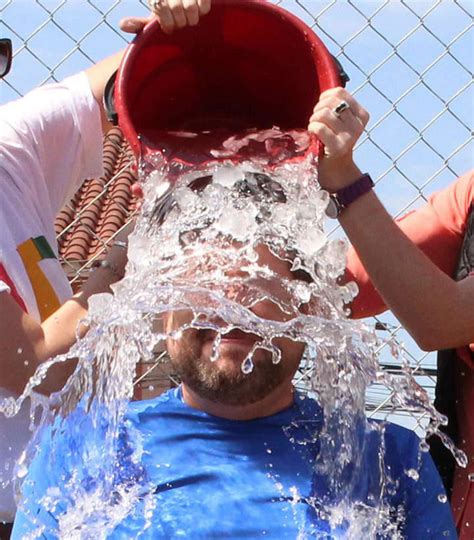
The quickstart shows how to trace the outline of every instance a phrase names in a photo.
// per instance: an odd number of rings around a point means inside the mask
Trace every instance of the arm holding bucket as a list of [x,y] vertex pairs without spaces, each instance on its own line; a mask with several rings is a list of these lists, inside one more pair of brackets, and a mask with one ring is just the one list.
[[[356,200],[340,214],[339,219],[368,274],[387,305],[393,311],[421,348],[431,350],[463,346],[474,341],[474,279],[470,278],[457,282],[444,273],[423,251],[408,238],[387,212],[373,191],[369,191]],[[323,93],[310,121],[309,129],[317,134],[326,147],[326,155],[322,158],[319,177],[322,187],[333,192],[351,184],[361,175],[352,158],[353,148],[368,120],[368,114],[346,90],[339,88]],[[463,180],[469,193],[474,193],[473,178],[471,174]],[[350,106],[337,113],[343,101]],[[443,248],[438,245],[438,251]]]

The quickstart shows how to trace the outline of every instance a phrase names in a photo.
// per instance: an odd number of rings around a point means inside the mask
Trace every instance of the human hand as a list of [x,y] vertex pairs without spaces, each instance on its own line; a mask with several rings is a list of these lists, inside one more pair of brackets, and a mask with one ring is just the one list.
[[315,107],[309,123],[308,130],[316,134],[325,147],[325,152],[319,164],[319,173],[318,178],[322,187],[330,191],[335,191],[349,185],[361,174],[353,160],[353,149],[369,120],[369,114],[354,98],[347,90],[337,87],[326,91],[322,93],[318,102]]
[[136,33],[142,31],[147,24],[156,17],[159,21],[164,32],[169,33],[173,32],[176,28],[182,28],[186,26],[194,26],[198,24],[200,17],[209,13],[211,6],[211,0],[149,0],[149,5],[152,14],[148,17],[129,17],[121,20],[119,24],[122,31],[132,33]]
[[114,266],[117,270],[117,271],[123,275],[127,261],[128,247],[128,237],[133,232],[135,225],[135,220],[131,219],[114,235],[109,244],[106,260]]

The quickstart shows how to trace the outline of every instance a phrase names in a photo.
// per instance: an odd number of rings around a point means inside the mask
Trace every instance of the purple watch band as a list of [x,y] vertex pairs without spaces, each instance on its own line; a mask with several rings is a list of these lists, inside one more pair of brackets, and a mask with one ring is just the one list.
[[369,174],[365,173],[351,184],[335,192],[334,194],[337,198],[339,203],[342,208],[346,208],[348,206],[358,198],[369,191],[373,188],[374,184]]
[[338,217],[343,210],[361,196],[369,191],[373,188],[374,184],[369,174],[366,173],[357,179],[351,184],[339,190],[334,193],[330,194],[330,198],[326,212],[329,217],[334,219]]

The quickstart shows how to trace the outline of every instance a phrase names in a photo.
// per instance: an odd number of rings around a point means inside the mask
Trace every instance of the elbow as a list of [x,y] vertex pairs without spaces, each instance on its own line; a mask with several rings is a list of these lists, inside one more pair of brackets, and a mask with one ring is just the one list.
[[409,331],[412,337],[420,349],[425,352],[432,352],[452,348],[457,346],[453,340],[453,336],[447,335],[441,328],[435,329],[429,328],[427,329],[420,329],[413,331]]
[[434,340],[429,337],[423,337],[414,338],[418,346],[422,351],[427,352],[434,352],[439,350],[446,347],[444,347],[438,344],[436,340]]

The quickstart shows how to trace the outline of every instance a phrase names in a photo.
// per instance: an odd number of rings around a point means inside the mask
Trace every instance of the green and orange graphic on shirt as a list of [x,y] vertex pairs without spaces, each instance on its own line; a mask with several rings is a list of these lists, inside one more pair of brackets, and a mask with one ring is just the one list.
[[[17,251],[22,261],[32,287],[41,320],[43,321],[56,311],[60,306],[59,300],[51,284],[39,264],[42,260],[49,259],[56,259],[55,253],[44,236],[37,237],[28,239],[17,247]],[[26,311],[26,307],[21,297],[18,293],[14,283],[8,274],[4,266],[0,262],[0,279],[10,287],[12,296],[22,308]]]

